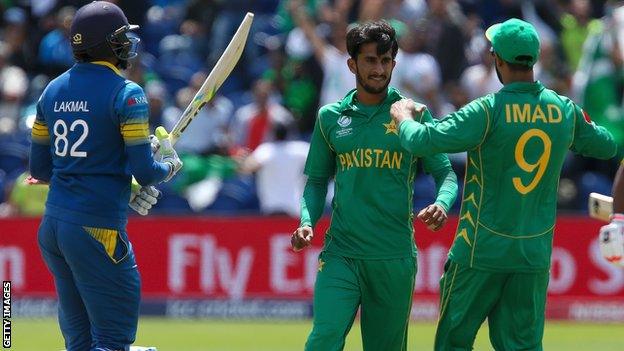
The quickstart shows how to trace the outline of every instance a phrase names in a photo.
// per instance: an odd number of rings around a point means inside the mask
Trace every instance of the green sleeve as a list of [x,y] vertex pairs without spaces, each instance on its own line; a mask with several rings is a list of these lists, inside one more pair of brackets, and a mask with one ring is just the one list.
[[323,128],[322,123],[322,110],[317,119],[313,132],[304,172],[308,176],[301,204],[301,218],[300,225],[314,226],[322,214],[324,207],[327,190],[328,178],[335,176],[335,153]]
[[307,226],[314,227],[322,215],[325,205],[325,201],[327,193],[328,178],[318,177],[308,177],[304,190],[303,197],[301,201],[301,215],[300,226]]
[[323,128],[322,123],[322,113],[319,113],[313,132],[310,144],[310,148],[308,154],[304,170],[305,174],[310,177],[320,177],[329,178],[335,176],[336,160],[336,156],[332,146],[330,144],[326,132]]
[[[458,191],[458,184],[456,175],[453,170],[449,159],[447,155],[443,153],[440,153],[429,156],[422,157],[423,166],[424,170],[434,178],[437,194],[435,203],[441,205],[448,213],[448,211],[456,199]],[[430,113],[426,110],[420,122],[424,122],[435,123]]]
[[589,115],[574,103],[574,113],[575,117],[574,136],[570,149],[574,152],[585,156],[603,159],[608,159],[614,157],[617,151],[617,146],[611,133],[606,128],[597,125],[591,121]]
[[[439,153],[455,153],[473,149],[480,145],[487,135],[490,123],[490,109],[485,99],[477,99],[468,104],[461,109],[453,113],[436,123],[419,123],[414,120],[403,120],[399,126],[399,135],[402,146],[417,157],[429,156]],[[423,114],[429,114],[428,110],[424,110]]]

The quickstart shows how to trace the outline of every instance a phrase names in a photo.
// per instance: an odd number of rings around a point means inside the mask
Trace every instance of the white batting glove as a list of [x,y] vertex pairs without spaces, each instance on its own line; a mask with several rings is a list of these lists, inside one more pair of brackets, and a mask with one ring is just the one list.
[[624,267],[624,214],[614,214],[611,218],[611,223],[602,227],[601,227],[599,235],[599,245],[601,253],[606,260],[613,264]]
[[160,147],[160,142],[158,138],[154,135],[153,134],[149,136],[149,139],[151,151],[153,155],[156,154]]
[[160,156],[160,161],[169,164],[170,167],[168,176],[162,181],[166,182],[172,179],[175,174],[183,167],[183,163],[178,156],[176,151],[174,150],[170,140],[169,135],[163,127],[159,126],[155,131],[159,144],[158,153]]
[[151,186],[143,186],[136,192],[132,191],[129,203],[129,207],[138,213],[143,216],[147,215],[152,206],[156,204],[160,195],[160,193],[155,187]]

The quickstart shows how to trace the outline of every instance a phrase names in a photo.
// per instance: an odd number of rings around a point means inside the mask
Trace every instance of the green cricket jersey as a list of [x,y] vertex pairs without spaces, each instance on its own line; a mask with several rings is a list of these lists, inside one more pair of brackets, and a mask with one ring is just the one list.
[[[310,216],[307,210],[310,202],[324,202],[324,193],[311,196],[308,189],[312,180],[323,179],[320,186],[327,188],[327,178],[335,177],[335,191],[332,205],[333,209],[331,223],[326,235],[324,249],[328,252],[348,257],[372,259],[416,256],[413,234],[412,194],[417,158],[401,146],[395,122],[391,118],[389,112],[391,104],[403,98],[396,89],[390,88],[384,101],[377,105],[364,105],[356,101],[356,90],[351,91],[342,101],[321,107],[316,123],[305,168],[308,181],[302,202],[302,225],[314,225],[323,209]],[[438,190],[437,202],[447,210],[454,202],[457,192],[456,178],[446,154],[437,154],[423,158],[423,165],[426,171],[435,177]],[[432,121],[429,114],[423,120]]]
[[594,124],[586,113],[569,99],[545,88],[541,83],[516,82],[504,86],[499,92],[477,99],[435,124],[421,124],[411,120],[404,121],[399,125],[401,144],[419,157],[442,152],[469,151],[460,219],[449,258],[458,263],[481,269],[496,271],[540,271],[549,269],[556,210],[559,175],[568,149],[586,156],[607,159],[616,155],[616,145],[611,134],[605,129]]

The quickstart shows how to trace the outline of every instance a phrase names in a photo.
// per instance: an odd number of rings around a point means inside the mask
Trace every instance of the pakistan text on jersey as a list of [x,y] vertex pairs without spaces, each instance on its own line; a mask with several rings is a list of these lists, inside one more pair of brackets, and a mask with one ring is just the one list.
[[534,105],[526,103],[524,104],[505,104],[506,123],[537,123],[538,121],[542,123],[560,123],[562,120],[562,113],[559,107],[554,104],[547,104],[545,108],[540,105]]
[[54,112],[90,112],[88,106],[88,101],[54,101]]
[[349,169],[353,167],[362,168],[378,168],[401,169],[401,163],[403,155],[401,152],[391,151],[380,149],[360,148],[351,151],[351,152],[342,153],[338,154],[341,170]]

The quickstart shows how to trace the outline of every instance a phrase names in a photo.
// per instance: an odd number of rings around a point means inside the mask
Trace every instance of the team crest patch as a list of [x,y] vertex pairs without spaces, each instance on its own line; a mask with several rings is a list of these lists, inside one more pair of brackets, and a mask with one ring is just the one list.
[[82,36],[79,32],[72,37],[72,43],[75,44],[82,44]]
[[392,133],[396,135],[398,135],[398,130],[396,124],[397,123],[393,120],[392,120],[388,123],[382,123],[385,128],[386,129],[385,134],[389,134]]
[[340,117],[337,121],[337,122],[339,126],[344,128],[350,125],[352,120],[351,117],[345,116],[340,116]]

